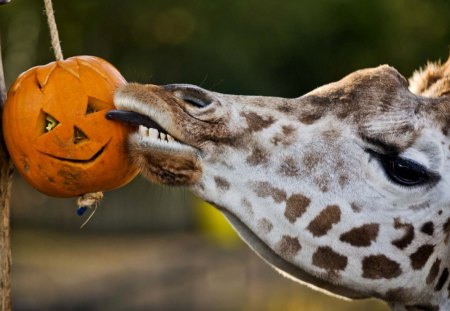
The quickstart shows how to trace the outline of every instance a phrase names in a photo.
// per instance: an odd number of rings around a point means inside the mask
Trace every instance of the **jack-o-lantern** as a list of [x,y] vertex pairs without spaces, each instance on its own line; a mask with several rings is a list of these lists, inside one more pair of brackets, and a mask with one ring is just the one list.
[[114,109],[113,94],[115,89],[126,82],[119,72],[109,63],[99,58],[90,56],[78,56],[32,68],[20,75],[10,88],[3,114],[3,128],[6,144],[14,164],[23,177],[36,189],[51,196],[62,197],[78,196],[86,193],[113,189],[126,184],[138,173],[126,154],[126,140],[129,130],[125,125],[107,120],[104,116],[108,110]]

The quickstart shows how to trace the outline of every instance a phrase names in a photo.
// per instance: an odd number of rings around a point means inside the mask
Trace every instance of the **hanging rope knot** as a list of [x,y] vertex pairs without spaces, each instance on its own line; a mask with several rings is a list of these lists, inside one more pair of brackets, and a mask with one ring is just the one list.
[[83,228],[90,220],[93,216],[97,209],[101,200],[102,200],[103,196],[103,192],[97,192],[93,193],[88,193],[78,197],[77,202],[78,207],[77,211],[77,215],[81,216],[86,212],[88,208],[94,208],[93,212],[92,212],[86,220],[81,226],[80,228]]
[[88,193],[81,196],[77,199],[77,205],[80,207],[88,207],[90,208],[94,206],[94,205],[98,205],[101,200],[102,200],[103,196],[103,192],[96,192],[94,193]]

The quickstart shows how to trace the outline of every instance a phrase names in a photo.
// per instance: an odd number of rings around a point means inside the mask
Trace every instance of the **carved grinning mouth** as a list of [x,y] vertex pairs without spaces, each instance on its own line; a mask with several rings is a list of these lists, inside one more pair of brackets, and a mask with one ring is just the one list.
[[47,153],[41,152],[44,154],[52,158],[65,162],[74,163],[87,164],[95,161],[103,152],[109,143],[109,140],[99,151],[90,158],[85,160],[71,159],[55,156]]

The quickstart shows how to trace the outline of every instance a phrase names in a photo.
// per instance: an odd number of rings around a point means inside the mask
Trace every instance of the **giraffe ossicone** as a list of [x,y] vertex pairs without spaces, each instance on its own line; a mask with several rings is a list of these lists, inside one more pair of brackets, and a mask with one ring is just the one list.
[[450,310],[449,253],[450,225],[450,60],[444,64],[431,64],[415,74],[409,83],[397,70],[386,65],[354,72],[337,82],[320,87],[300,97],[291,99],[271,97],[226,95],[183,84],[160,86],[131,83],[116,91],[115,104],[122,112],[110,111],[109,117],[139,124],[141,129],[129,136],[130,155],[146,177],[153,182],[176,186],[186,186],[197,195],[220,209],[251,248],[282,273],[304,283],[347,298],[375,297],[385,300],[395,310]]

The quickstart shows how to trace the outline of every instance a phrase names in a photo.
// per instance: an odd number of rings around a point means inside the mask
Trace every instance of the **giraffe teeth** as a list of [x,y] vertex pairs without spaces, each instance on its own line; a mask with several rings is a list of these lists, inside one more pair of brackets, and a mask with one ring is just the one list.
[[159,131],[153,128],[150,128],[149,131],[149,138],[154,139],[158,139],[159,132],[157,132]]
[[142,125],[140,125],[138,131],[138,132],[141,137],[141,139],[145,139],[145,138],[166,143],[177,143],[177,142],[171,135],[159,132],[157,129],[152,128],[148,128]]
[[159,134],[159,138],[161,141],[165,141],[166,139],[166,134],[162,133]]
[[148,136],[149,129],[147,127],[140,125],[139,128],[139,134],[142,136]]

